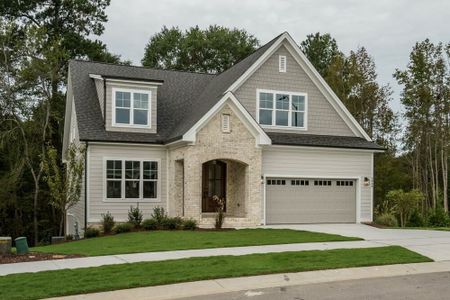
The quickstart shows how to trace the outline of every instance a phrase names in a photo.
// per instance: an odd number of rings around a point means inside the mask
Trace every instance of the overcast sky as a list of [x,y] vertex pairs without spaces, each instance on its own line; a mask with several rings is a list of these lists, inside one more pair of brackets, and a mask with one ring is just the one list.
[[161,30],[162,26],[177,26],[184,29],[197,25],[203,28],[213,24],[229,27],[242,28],[255,35],[263,44],[282,32],[288,31],[298,43],[306,38],[307,34],[316,32],[329,33],[336,39],[341,50],[346,53],[363,45],[375,59],[380,83],[389,83],[395,91],[392,107],[397,111],[401,108],[398,97],[401,89],[391,77],[396,68],[405,68],[410,51],[415,42],[428,38],[434,41],[450,42],[450,0],[442,0],[307,0],[292,1],[276,0],[163,0],[159,1],[139,0],[112,0],[107,12],[109,20],[104,33],[101,38],[108,46],[109,50],[138,65],[143,56],[145,46],[150,36]]

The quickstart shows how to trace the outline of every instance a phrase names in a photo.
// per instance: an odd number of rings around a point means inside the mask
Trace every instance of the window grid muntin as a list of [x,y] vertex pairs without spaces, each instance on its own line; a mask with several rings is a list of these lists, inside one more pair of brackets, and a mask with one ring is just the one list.
[[[153,200],[158,199],[159,187],[159,161],[155,160],[148,160],[112,159],[107,159],[105,166],[105,178],[106,182],[105,191],[105,199],[121,199],[126,200],[130,199],[137,200]],[[137,178],[126,178],[126,162],[138,162],[140,167],[139,168],[138,176],[139,184],[139,198],[126,198],[126,182],[137,181]],[[120,179],[111,179],[107,178],[107,165],[111,161],[121,162],[122,170]],[[108,197],[108,180],[113,180],[121,182],[121,197],[112,198]],[[154,182],[155,192],[153,198],[145,197],[143,191],[144,182],[150,182]],[[143,167],[145,163],[149,163],[153,168],[150,176],[155,178],[148,179],[144,179],[144,167]]]
[[[151,91],[138,91],[123,89],[117,89],[113,88],[114,100],[114,112],[113,125],[123,126],[144,127],[151,127],[150,122],[151,93]],[[118,122],[117,118],[118,114],[118,110],[128,110],[128,123]],[[135,123],[135,111],[140,112],[146,112],[145,115],[146,123]],[[122,97],[118,97],[118,95],[123,95],[125,94],[129,94],[129,106],[127,107],[118,106],[117,99],[123,103]],[[143,99],[142,98],[143,94],[147,96],[147,108],[143,108],[141,107]],[[135,99],[135,95],[139,95],[139,99]],[[136,107],[135,102],[139,103]]]
[[[258,90],[258,123],[265,126],[269,126],[289,128],[306,129],[307,94],[304,93],[292,92],[268,91],[262,90]],[[277,108],[277,95],[289,95],[289,104],[287,110]],[[283,112],[288,111],[288,125],[277,125],[277,111]],[[298,97],[303,99],[303,110],[293,110],[292,100],[293,96]],[[271,124],[261,122],[261,111],[272,111]],[[297,113],[302,115],[302,126],[293,125],[292,116]],[[272,95],[272,107],[268,108],[266,104],[267,100],[261,98],[262,95]],[[263,102],[265,105],[261,105]]]

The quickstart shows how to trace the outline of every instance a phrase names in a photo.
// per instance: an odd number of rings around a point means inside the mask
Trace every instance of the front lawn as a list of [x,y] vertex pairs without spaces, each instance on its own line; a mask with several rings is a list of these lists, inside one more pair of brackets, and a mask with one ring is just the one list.
[[89,256],[109,255],[130,253],[162,251],[196,249],[247,246],[278,244],[318,242],[347,241],[361,240],[360,238],[356,238],[330,234],[282,229],[243,229],[241,230],[219,231],[148,231],[120,234],[53,245],[32,248],[30,251],[65,254],[79,254]]
[[210,279],[279,273],[366,266],[424,262],[430,262],[428,258],[399,246],[391,246],[387,247],[354,249],[343,249],[320,251],[310,251],[258,254],[239,256],[223,256],[200,258],[191,258],[175,260],[152,262],[145,262],[78,269],[50,271],[35,273],[16,274],[0,277],[0,299],[33,299],[131,288]]

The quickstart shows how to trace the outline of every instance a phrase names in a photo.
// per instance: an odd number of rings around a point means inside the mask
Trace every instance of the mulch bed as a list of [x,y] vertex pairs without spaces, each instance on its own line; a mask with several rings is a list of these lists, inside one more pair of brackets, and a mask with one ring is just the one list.
[[84,257],[81,255],[72,255],[74,254],[68,255],[55,254],[47,253],[28,253],[30,254],[20,255],[16,255],[12,254],[8,255],[0,255],[0,264],[18,263],[21,262],[39,261],[50,260],[62,259],[75,258]]

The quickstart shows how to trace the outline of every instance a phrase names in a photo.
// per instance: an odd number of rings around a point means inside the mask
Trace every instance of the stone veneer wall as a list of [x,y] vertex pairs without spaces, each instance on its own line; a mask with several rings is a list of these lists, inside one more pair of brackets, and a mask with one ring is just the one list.
[[[232,216],[226,218],[224,226],[235,227],[257,225],[261,223],[262,200],[261,178],[262,158],[262,149],[256,146],[255,138],[248,130],[243,122],[233,112],[231,108],[227,105],[210,120],[197,134],[197,140],[196,144],[169,150],[169,215],[181,215],[182,209],[182,200],[178,196],[181,188],[175,179],[179,176],[179,169],[176,173],[176,161],[184,159],[184,216],[198,219],[201,225],[209,226],[213,224],[214,218],[201,213],[202,190],[202,163],[212,160],[219,159],[234,162],[228,165],[228,179],[233,176],[235,180],[228,180],[227,190],[231,195],[231,212]],[[223,133],[221,129],[221,114],[230,114],[231,133]],[[237,177],[232,174],[237,172],[241,173]]]

